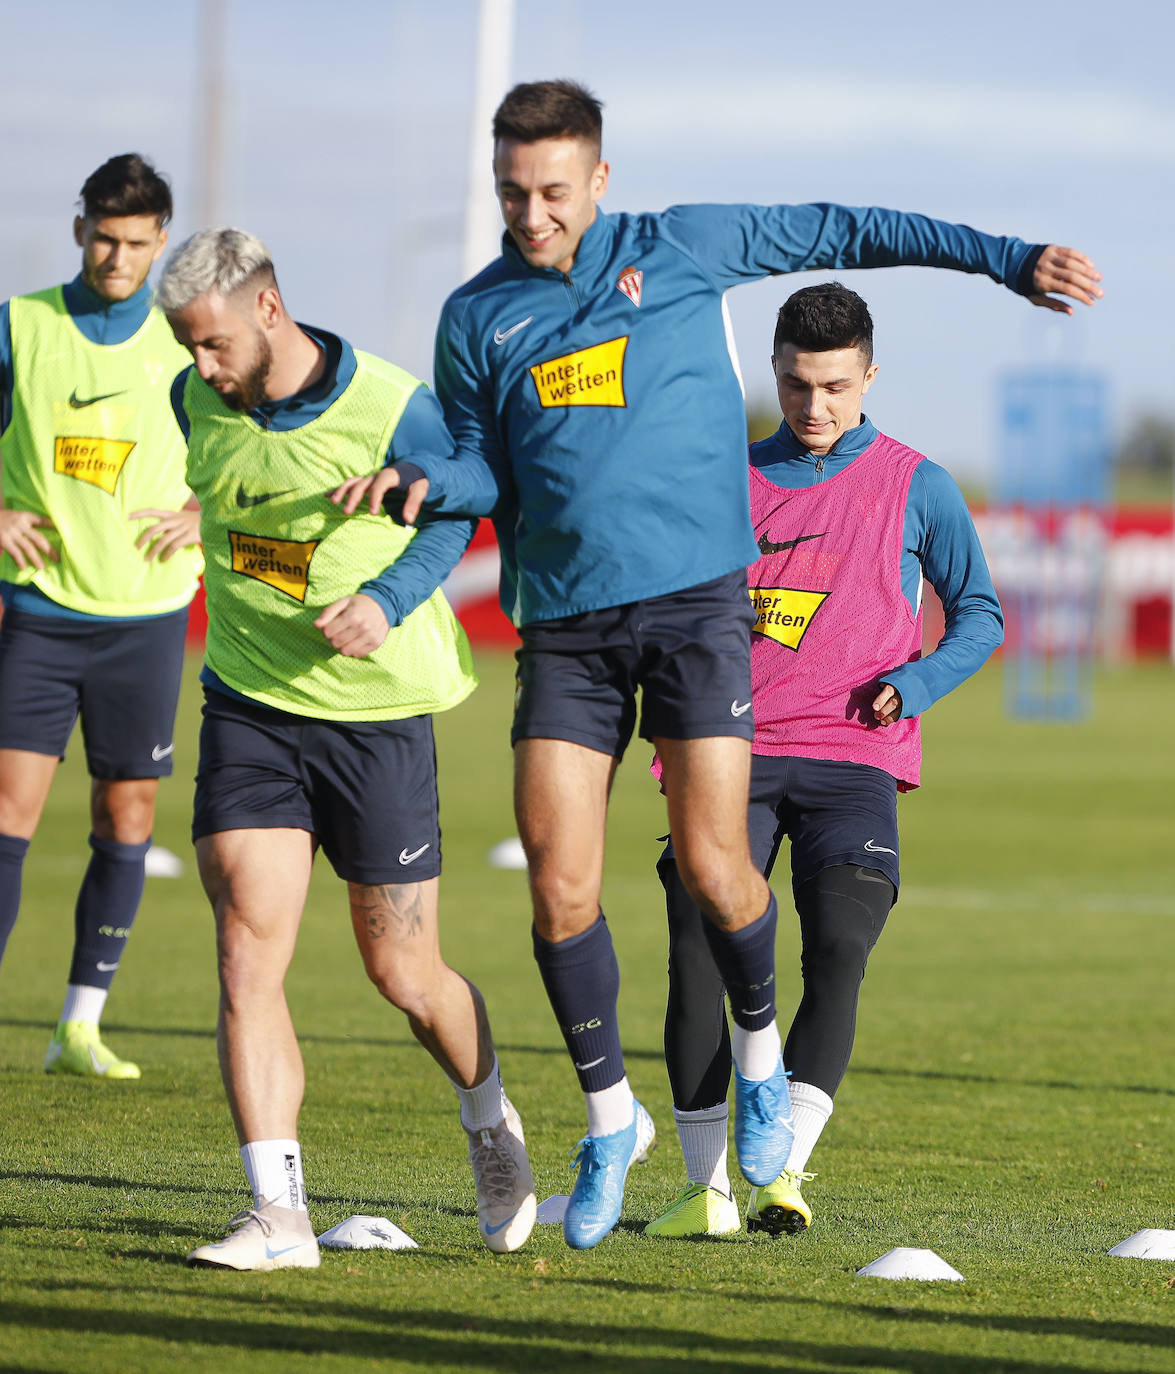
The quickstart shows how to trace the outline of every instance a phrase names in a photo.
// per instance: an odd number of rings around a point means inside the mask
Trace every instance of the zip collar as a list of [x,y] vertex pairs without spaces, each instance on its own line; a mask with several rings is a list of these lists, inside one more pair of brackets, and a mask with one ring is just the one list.
[[597,271],[607,261],[613,235],[612,218],[597,206],[596,216],[584,232],[576,251],[570,272],[566,274],[555,267],[536,268],[529,264],[508,231],[504,231],[502,237],[502,256],[511,267],[527,275],[579,282]]
[[861,421],[856,427],[843,433],[827,455],[814,455],[794,434],[784,421],[773,435],[750,446],[749,461],[769,479],[785,487],[807,486],[828,480],[846,468],[878,438],[878,431],[866,415],[862,414]]

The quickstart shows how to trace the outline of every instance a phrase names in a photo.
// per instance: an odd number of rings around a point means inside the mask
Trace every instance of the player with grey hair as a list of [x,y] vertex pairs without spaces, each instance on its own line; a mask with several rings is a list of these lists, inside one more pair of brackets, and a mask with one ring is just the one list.
[[477,989],[442,960],[438,938],[440,838],[431,714],[460,703],[476,685],[467,640],[438,587],[467,545],[473,523],[447,520],[415,535],[381,513],[356,522],[327,500],[327,490],[395,454],[447,455],[453,447],[437,401],[417,379],[322,329],[299,325],[287,314],[264,244],[238,229],[201,230],[168,260],[159,294],[172,329],[195,361],[172,386],[172,406],[188,441],[188,480],[202,507],[209,627],[202,678],[205,695],[193,828],[200,873],[216,919],[221,990],[218,1036],[222,1074],[254,1200],[225,1240],[199,1247],[187,1257],[193,1265],[246,1269],[318,1266],[320,1252],[309,1218],[297,1125],[305,1075],[283,988],[318,846],[347,887],[353,928],[370,979],[396,1007],[456,1088],[476,1184],[479,1228],[490,1250],[513,1251],[525,1241],[535,1221],[536,1198],[519,1119],[502,1087],[484,1003]]
[[213,291],[226,298],[233,295],[242,287],[265,274],[270,282],[277,285],[269,250],[258,237],[238,228],[224,227],[204,229],[189,237],[169,258],[157,292],[157,303],[164,312],[170,314],[183,309],[199,296]]

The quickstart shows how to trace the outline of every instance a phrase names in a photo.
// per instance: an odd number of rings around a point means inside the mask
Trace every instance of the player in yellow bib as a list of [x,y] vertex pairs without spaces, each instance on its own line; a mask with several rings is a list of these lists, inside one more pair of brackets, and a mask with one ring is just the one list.
[[168,402],[171,382],[186,360],[146,285],[149,270],[165,249],[172,204],[168,183],[137,154],[113,157],[86,180],[73,232],[82,252],[82,271],[72,282],[11,300],[0,307],[0,592],[5,606],[0,638],[0,957],[18,915],[23,862],[73,725],[80,714],[92,787],[90,861],[76,902],[74,947],[65,1000],[44,1064],[49,1072],[137,1080],[139,1067],[115,1055],[99,1038],[100,1017],[141,899],[159,777],[169,775],[188,609],[200,572],[198,512],[187,507],[183,441]]
[[469,543],[470,521],[442,522],[415,534],[380,514],[349,519],[326,492],[394,455],[447,455],[453,447],[435,398],[416,379],[324,330],[296,324],[286,312],[265,245],[237,229],[212,229],[196,234],[170,256],[160,287],[160,302],[195,365],[176,379],[172,401],[189,443],[188,478],[202,508],[209,629],[204,673],[205,700],[193,830],[200,870],[217,922],[221,995],[218,1035],[222,1073],[254,1202],[225,1240],[194,1249],[191,1264],[239,1269],[317,1266],[320,1252],[309,1219],[297,1124],[303,1089],[303,1066],[283,989],[318,845],[347,884],[353,928],[368,974],[384,997],[407,1014],[412,1030],[456,1087],[476,1184],[479,1230],[490,1250],[515,1250],[535,1224],[536,1199],[520,1121],[503,1090],[483,999],[439,954],[437,911],[440,840],[431,713],[456,705],[476,686],[467,641],[437,586]]

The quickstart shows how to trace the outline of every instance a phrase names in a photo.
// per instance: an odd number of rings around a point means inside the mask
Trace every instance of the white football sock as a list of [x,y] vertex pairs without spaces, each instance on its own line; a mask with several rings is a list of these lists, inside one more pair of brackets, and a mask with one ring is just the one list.
[[97,1024],[100,1020],[108,995],[108,989],[68,984],[60,1020],[65,1021],[83,1021]]
[[822,1131],[833,1111],[833,1099],[821,1089],[813,1085],[800,1082],[791,1082],[790,1089],[794,1134],[793,1141],[786,1167],[789,1171],[803,1172]]
[[711,1108],[692,1111],[680,1111],[674,1107],[674,1116],[688,1176],[691,1183],[706,1185],[731,1197],[731,1190],[727,1167],[729,1108],[725,1101]]
[[462,1126],[471,1133],[497,1126],[504,1119],[507,1099],[502,1087],[498,1061],[495,1055],[490,1072],[482,1082],[467,1089],[453,1083],[459,1099]]
[[633,1120],[634,1108],[634,1098],[628,1080],[626,1076],[617,1083],[603,1090],[585,1094],[588,1122],[587,1135],[594,1137],[611,1134],[627,1128]]
[[781,1041],[775,1020],[761,1030],[752,1031],[744,1030],[735,1023],[731,1028],[731,1043],[733,1059],[742,1077],[754,1081],[761,1081],[770,1077],[776,1070],[781,1054]]
[[274,1139],[250,1142],[241,1147],[240,1153],[254,1198],[254,1206],[259,1208],[267,1203],[275,1203],[280,1206],[303,1211],[308,1210],[300,1144],[294,1139]]

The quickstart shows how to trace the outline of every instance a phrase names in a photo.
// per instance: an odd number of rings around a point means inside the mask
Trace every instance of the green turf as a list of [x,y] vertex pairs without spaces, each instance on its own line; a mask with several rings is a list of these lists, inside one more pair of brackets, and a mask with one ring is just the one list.
[[[471,1183],[451,1090],[363,977],[338,883],[319,871],[288,986],[309,1077],[301,1130],[318,1229],[358,1212],[388,1215],[421,1242],[417,1253],[328,1254],[320,1271],[246,1276],[185,1269],[181,1257],[246,1202],[241,1171],[217,1074],[213,1034],[216,994],[210,919],[191,865],[181,881],[153,880],[105,1021],[112,1045],[145,1067],[139,1085],[59,1080],[39,1071],[66,972],[74,892],[85,860],[85,785],[76,744],[29,856],[23,912],[0,979],[0,1369],[72,1371],[203,1370],[794,1370],[1031,1371],[1042,1374],[1175,1370],[1175,1263],[1107,1258],[1106,1249],[1142,1227],[1175,1228],[1175,1015],[1171,993],[1175,900],[1173,685],[1165,667],[1101,678],[1095,719],[1078,726],[1008,724],[1001,716],[998,672],[989,670],[928,718],[926,787],[902,802],[906,890],[869,968],[854,1063],[813,1163],[815,1226],[800,1239],[652,1242],[640,1233],[683,1179],[659,1048],[664,985],[664,920],[652,868],[664,814],[637,747],[616,784],[605,899],[624,971],[622,1011],[630,1077],[661,1128],[661,1149],[631,1176],[622,1226],[595,1251],[576,1254],[547,1226],[518,1255],[492,1258],[476,1240]],[[511,692],[509,660],[484,657],[482,690],[438,725],[446,860],[441,903],[446,954],[486,992],[508,1086],[525,1120],[541,1196],[570,1187],[567,1154],[582,1129],[582,1107],[530,956],[524,875],[488,869],[485,852],[511,831],[507,729]],[[177,779],[163,789],[157,839],[190,860],[185,829],[195,751],[195,693],[190,680],[176,749]],[[963,1284],[896,1283],[857,1277],[854,1270],[898,1244],[933,1248],[966,1276]],[[780,948],[782,1005],[797,991],[795,932],[785,919]]]

